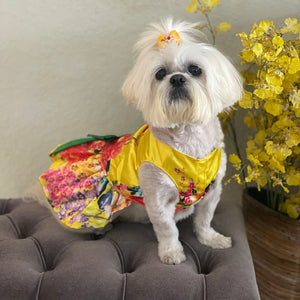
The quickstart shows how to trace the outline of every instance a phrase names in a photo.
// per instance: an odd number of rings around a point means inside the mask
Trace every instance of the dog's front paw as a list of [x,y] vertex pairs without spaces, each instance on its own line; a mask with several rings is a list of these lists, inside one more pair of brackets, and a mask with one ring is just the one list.
[[178,240],[178,244],[177,242],[176,245],[169,246],[171,245],[167,243],[166,244],[162,243],[159,244],[159,248],[158,250],[160,259],[163,263],[173,265],[179,264],[184,261],[186,260],[186,256],[185,256],[183,248],[180,242]]
[[205,231],[198,232],[197,235],[199,242],[207,246],[211,247],[215,249],[220,249],[231,248],[232,246],[232,240],[230,237],[226,237],[221,234],[217,232],[212,228],[209,228],[209,230]]

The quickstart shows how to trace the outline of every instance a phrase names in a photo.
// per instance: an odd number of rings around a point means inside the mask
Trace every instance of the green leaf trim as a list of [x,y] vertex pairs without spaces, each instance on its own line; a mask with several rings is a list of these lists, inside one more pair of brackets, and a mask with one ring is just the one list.
[[112,135],[100,136],[96,135],[88,134],[87,138],[77,139],[63,144],[54,149],[50,154],[50,156],[54,155],[71,147],[79,145],[87,142],[91,142],[96,140],[100,140],[108,142],[112,141],[119,138],[118,136]]

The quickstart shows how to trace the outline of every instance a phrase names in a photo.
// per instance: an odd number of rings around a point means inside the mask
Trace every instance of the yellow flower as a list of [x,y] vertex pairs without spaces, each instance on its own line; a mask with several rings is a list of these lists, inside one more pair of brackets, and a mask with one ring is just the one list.
[[251,109],[253,107],[254,101],[253,103],[252,93],[247,91],[246,91],[245,90],[242,98],[239,102],[239,105],[243,108],[247,109],[247,108]]
[[286,27],[284,27],[279,31],[283,34],[286,33],[297,34],[295,33],[300,33],[300,24],[298,24],[298,20],[294,18],[286,18],[285,21]]
[[211,8],[215,7],[220,4],[220,1],[218,0],[203,0],[204,3]]
[[255,135],[255,139],[254,139],[258,146],[259,145],[261,148],[264,143],[264,140],[266,136],[266,132],[265,130],[261,130]]
[[274,169],[282,173],[285,173],[286,171],[284,165],[276,159],[273,157],[271,157],[271,158],[268,163],[269,163],[269,168]]
[[287,145],[283,144],[274,144],[273,141],[267,141],[266,146],[265,144],[265,149],[268,155],[272,156],[279,161],[283,161],[289,156],[293,153],[292,152]]
[[248,165],[247,170],[248,175],[245,179],[246,182],[251,183],[249,182],[254,181],[258,184],[258,188],[259,190],[261,186],[262,187],[266,185],[268,181],[266,175],[260,170],[256,168],[252,168],[249,166]]
[[282,86],[282,82],[281,78],[277,74],[271,73],[270,75],[270,73],[266,75],[266,80],[269,85],[270,86],[272,91],[273,91],[277,94],[279,94],[281,93],[283,89]]
[[298,90],[297,91],[295,87],[290,93],[290,95],[289,99],[292,103],[294,108],[300,109],[300,89]]
[[213,12],[212,8],[205,4],[199,4],[199,5],[198,9],[200,10],[202,14],[212,13]]
[[283,46],[284,42],[283,38],[279,36],[277,36],[273,38],[272,41],[273,45],[275,45],[277,47],[281,48]]
[[251,50],[249,50],[243,49],[241,53],[240,54],[241,58],[245,60],[247,62],[252,62],[254,58],[254,52]]
[[277,59],[277,54],[278,56],[277,52],[276,52],[272,50],[271,50],[267,52],[264,52],[264,57],[270,62],[276,61]]
[[293,186],[300,186],[300,173],[295,173],[297,174],[292,174],[287,176],[287,180],[286,181],[288,185]]
[[190,13],[195,13],[197,12],[199,8],[199,4],[198,0],[195,0],[191,1],[186,9],[187,12]]
[[293,108],[293,109],[295,112],[296,117],[300,118],[300,107],[299,109],[297,108]]
[[268,156],[264,151],[261,151],[258,155],[259,160],[263,162],[268,162],[270,158],[269,154]]
[[279,65],[284,68],[287,69],[288,69],[289,66],[291,61],[290,57],[286,56],[287,55],[282,55],[278,60]]
[[257,165],[262,166],[264,165],[258,160],[259,159],[253,156],[255,155],[249,154],[248,154],[247,157],[252,163],[253,165]]
[[294,122],[293,121],[289,119],[289,117],[285,115],[281,115],[279,119],[272,125],[272,131],[276,133],[283,129],[287,127],[294,126],[295,126]]
[[253,48],[252,50],[256,56],[257,57],[258,57],[262,54],[263,50],[263,47],[261,43],[256,43]]
[[296,43],[294,42],[293,44],[291,41],[287,41],[289,42],[287,43],[289,47],[288,51],[290,56],[294,58],[299,58],[299,56],[296,47],[295,49]]
[[300,70],[300,59],[297,57],[293,58],[292,58],[289,68],[289,74],[294,74]]
[[269,101],[265,103],[264,108],[266,111],[274,116],[279,116],[282,112],[282,107],[281,103],[275,100],[271,101]]
[[226,22],[223,22],[218,25],[220,26],[216,26],[215,29],[216,34],[218,34],[220,32],[224,32],[228,31],[231,27],[231,24],[230,24]]
[[282,179],[280,177],[276,176],[272,175],[274,176],[271,176],[272,184],[273,187],[279,186],[287,193],[289,193],[290,192],[288,188],[285,186],[284,185]]
[[298,126],[294,126],[294,127],[287,128],[284,130],[285,142],[288,147],[291,148],[298,145],[300,142],[300,129]]
[[235,154],[230,154],[229,159],[229,160],[233,165],[236,170],[240,170],[241,168],[241,159]]
[[253,93],[253,94],[262,99],[266,99],[275,97],[276,95],[273,90],[272,90],[268,87],[260,87],[262,88],[255,89]]
[[264,20],[265,21],[261,21],[258,28],[262,29],[265,32],[263,33],[268,33],[271,28],[273,28],[274,24],[272,21]]
[[239,36],[241,39],[242,45],[246,48],[250,48],[252,46],[253,42],[249,39],[248,38],[247,34],[244,32],[242,33],[237,33],[236,36]]
[[229,159],[230,162],[234,164],[239,164],[241,163],[241,159],[235,154],[230,154]]
[[[192,1],[188,7],[188,12],[195,12],[198,10],[199,10],[203,13],[201,14],[211,13],[213,12],[212,8],[213,8],[220,4],[220,1],[218,0],[203,0],[203,3],[201,4],[200,5],[198,1],[193,1]],[[196,3],[197,2],[197,6],[196,8]]]
[[261,37],[265,35],[263,34],[271,34],[274,30],[274,26],[273,22],[267,20],[263,20],[265,21],[260,22],[258,26],[256,22],[255,22],[253,26],[249,38],[250,36],[250,39],[260,38]]
[[276,57],[280,54],[283,49],[284,42],[283,38],[279,36],[275,36],[272,40],[272,44],[277,48],[276,52],[274,56],[276,56]]
[[287,204],[287,212],[288,216],[294,219],[297,219],[300,215],[300,206],[296,204]]
[[238,174],[234,174],[236,175],[233,175],[233,177],[236,181],[238,184],[242,184],[242,182],[240,176]]

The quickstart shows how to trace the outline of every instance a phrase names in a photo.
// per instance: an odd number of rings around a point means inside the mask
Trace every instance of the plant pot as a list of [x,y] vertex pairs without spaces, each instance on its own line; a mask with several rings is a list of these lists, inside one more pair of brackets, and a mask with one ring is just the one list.
[[258,192],[257,188],[249,188],[244,190],[243,197],[243,211],[248,239],[253,259],[259,291],[263,300],[268,299],[300,299],[300,222],[292,219],[278,212],[272,210],[257,200],[267,196],[265,191]]

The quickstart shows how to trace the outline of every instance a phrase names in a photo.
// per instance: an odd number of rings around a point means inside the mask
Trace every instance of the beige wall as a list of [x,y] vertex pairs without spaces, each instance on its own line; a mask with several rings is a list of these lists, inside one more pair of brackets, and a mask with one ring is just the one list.
[[[58,144],[72,139],[84,137],[87,133],[102,134],[114,133],[118,135],[133,131],[143,122],[141,116],[123,102],[120,90],[121,85],[133,61],[131,49],[139,34],[147,23],[156,21],[165,16],[171,16],[190,21],[204,20],[200,14],[192,15],[184,12],[189,0],[49,0],[0,0],[0,110],[1,114],[0,125],[0,197],[15,197],[21,195],[26,188],[34,184],[39,176],[51,163],[46,153]],[[249,30],[252,23],[264,19],[270,19],[278,21],[290,16],[296,17],[300,11],[299,0],[282,1],[278,0],[221,0],[221,5],[216,8],[212,22],[230,21],[232,25],[232,29],[218,37],[217,46],[238,64],[238,53],[241,48],[239,40],[234,33]]]

